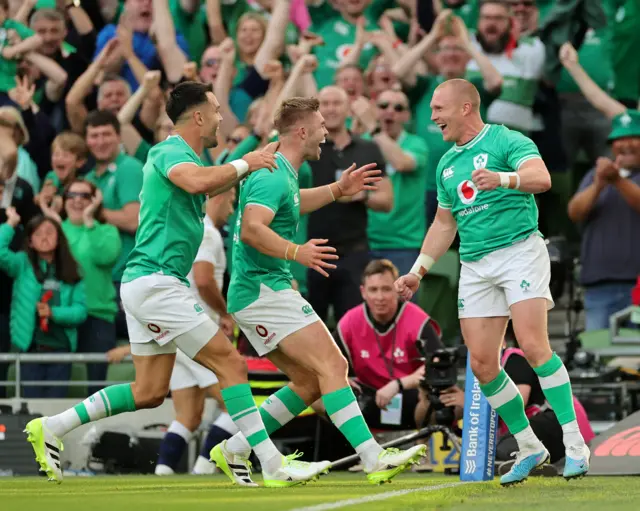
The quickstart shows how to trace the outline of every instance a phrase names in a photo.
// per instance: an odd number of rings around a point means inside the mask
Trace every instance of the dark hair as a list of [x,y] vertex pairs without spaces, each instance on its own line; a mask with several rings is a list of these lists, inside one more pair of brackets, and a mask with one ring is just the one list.
[[38,281],[42,283],[45,277],[40,267],[38,254],[31,245],[31,239],[34,232],[45,222],[50,222],[56,229],[58,237],[58,242],[54,254],[55,274],[55,278],[60,281],[70,284],[75,284],[81,280],[77,262],[72,255],[66,238],[60,224],[53,219],[42,215],[38,215],[30,220],[26,226],[25,231],[25,251],[32,265],[35,274]]
[[0,8],[8,12],[9,10],[9,0],[0,0]]
[[[67,195],[73,185],[79,183],[88,185],[90,188],[92,197],[94,197],[97,191],[97,187],[94,183],[83,178],[75,178],[64,188],[62,212],[61,210],[60,214],[63,219],[67,218],[66,209]],[[104,224],[103,207],[102,202],[98,207],[94,214],[94,218],[99,222]]]
[[213,85],[190,81],[186,81],[178,84],[171,92],[166,107],[166,113],[175,125],[182,115],[189,110],[208,101],[206,94],[213,91]]
[[121,127],[120,123],[116,115],[109,111],[105,110],[92,110],[87,116],[85,122],[84,131],[86,136],[89,127],[100,127],[109,125],[113,126],[117,134],[120,135]]
[[291,127],[308,115],[319,110],[319,102],[317,98],[298,97],[294,97],[284,101],[276,113],[274,120],[274,125],[280,134],[285,133]]
[[363,285],[365,281],[368,277],[378,274],[383,274],[389,272],[395,280],[398,278],[399,274],[397,267],[388,259],[378,259],[372,261],[368,263],[363,272],[362,277],[362,281]]

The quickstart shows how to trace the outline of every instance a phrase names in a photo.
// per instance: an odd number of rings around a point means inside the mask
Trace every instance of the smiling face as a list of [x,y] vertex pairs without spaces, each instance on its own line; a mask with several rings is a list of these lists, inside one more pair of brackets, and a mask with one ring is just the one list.
[[75,153],[63,149],[57,145],[54,145],[51,160],[53,170],[58,178],[63,183],[67,182],[68,179],[73,176],[78,168],[82,166],[82,161],[80,161]]
[[451,88],[443,87],[438,87],[434,93],[430,104],[432,111],[431,120],[442,130],[444,141],[456,141],[461,137],[464,123],[464,111],[459,102],[455,97]]
[[355,100],[357,97],[365,95],[365,80],[362,72],[359,68],[348,66],[343,69],[338,71],[335,76],[335,81],[336,85],[345,91],[349,97],[350,101]]
[[93,196],[92,186],[88,183],[79,181],[72,184],[67,190],[65,194],[65,199],[64,208],[71,223],[78,225],[83,223],[83,212],[91,203]]
[[199,121],[201,132],[201,136],[205,148],[210,148],[218,146],[218,131],[222,117],[220,113],[220,106],[215,96],[212,92],[207,92],[207,103],[201,106],[194,114]]
[[54,56],[59,50],[67,35],[67,30],[64,20],[53,20],[42,18],[33,23],[31,28],[42,38],[43,42],[40,51],[47,56]]
[[48,219],[40,224],[33,232],[29,241],[29,245],[37,252],[40,257],[49,255],[55,252],[58,242],[58,231],[52,220]]
[[117,115],[120,110],[124,105],[130,96],[130,92],[126,82],[123,80],[108,80],[110,81],[103,82],[99,88],[97,102],[97,106],[99,110],[106,110]]
[[376,321],[385,322],[392,318],[396,312],[398,307],[398,296],[394,288],[394,277],[390,271],[386,271],[365,277],[363,284],[361,286],[361,293],[364,300]]
[[337,87],[326,87],[320,91],[318,98],[320,105],[319,110],[324,119],[326,128],[330,132],[336,132],[342,130],[349,113],[349,105],[347,95],[345,91]]
[[622,169],[637,171],[640,170],[640,137],[627,137],[614,140],[612,144],[612,149],[615,159],[616,164]]
[[255,55],[263,42],[265,34],[264,25],[255,19],[248,17],[241,21],[238,26],[236,39],[238,47],[241,53],[250,56]]
[[314,112],[306,116],[302,124],[304,145],[304,160],[316,161],[320,159],[321,151],[321,145],[325,143],[327,134],[328,134],[325,124],[325,120],[320,112]]
[[509,10],[507,6],[499,3],[488,3],[481,6],[478,24],[477,38],[486,53],[498,54],[503,52],[509,39],[509,35],[511,27]]
[[98,163],[109,163],[117,157],[121,140],[114,126],[110,124],[106,124],[101,126],[88,126],[86,132],[86,142],[90,151]]
[[388,91],[381,93],[376,102],[378,120],[380,121],[383,132],[395,140],[398,137],[404,128],[404,125],[410,120],[410,115],[408,101],[404,93],[397,91]]

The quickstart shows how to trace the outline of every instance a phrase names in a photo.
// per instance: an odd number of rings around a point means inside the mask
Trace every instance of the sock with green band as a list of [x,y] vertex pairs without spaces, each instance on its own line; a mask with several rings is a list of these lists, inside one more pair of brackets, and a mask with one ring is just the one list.
[[126,412],[131,412],[136,410],[131,384],[120,384],[104,388],[77,405],[57,415],[47,418],[45,425],[54,435],[60,438],[81,425]]
[[345,437],[360,456],[366,469],[373,467],[376,463],[379,455],[382,449],[371,433],[363,417],[355,396],[351,387],[346,387],[323,396],[322,398],[327,414],[335,425]]
[[571,386],[569,376],[566,368],[555,352],[547,362],[533,369],[538,376],[542,390],[562,427],[564,435],[563,439],[566,447],[584,445],[584,440],[580,432],[576,417]]
[[229,414],[249,445],[254,451],[264,469],[269,473],[273,473],[281,466],[282,456],[269,437],[260,414],[256,406],[251,393],[250,385],[246,383],[233,386],[223,389],[221,393]]
[[501,369],[497,377],[489,383],[480,386],[481,390],[487,399],[489,403],[502,419],[507,426],[511,434],[513,434],[519,446],[520,450],[540,450],[540,442],[535,435],[532,430],[525,412],[524,403],[523,399],[517,387],[505,371]]
[[[285,386],[269,397],[262,405],[259,409],[266,431],[269,435],[288,423],[305,410],[307,406],[300,396],[292,390],[289,386]],[[226,447],[230,452],[247,455],[250,452],[251,448],[241,431],[227,441]]]

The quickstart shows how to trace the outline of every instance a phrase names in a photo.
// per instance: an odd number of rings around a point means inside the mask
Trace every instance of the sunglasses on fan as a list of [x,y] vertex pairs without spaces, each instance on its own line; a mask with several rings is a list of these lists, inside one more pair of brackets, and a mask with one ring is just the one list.
[[397,104],[392,104],[388,102],[381,102],[377,104],[378,108],[385,110],[392,106],[394,111],[399,113],[403,112],[407,110],[407,108],[405,105],[396,103]]

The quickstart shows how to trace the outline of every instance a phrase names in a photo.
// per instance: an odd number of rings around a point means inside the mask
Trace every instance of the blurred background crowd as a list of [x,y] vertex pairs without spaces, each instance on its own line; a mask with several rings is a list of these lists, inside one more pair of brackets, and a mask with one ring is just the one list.
[[[351,203],[334,203],[301,219],[297,242],[324,237],[339,251],[338,268],[326,279],[293,263],[295,284],[330,327],[348,355],[355,376],[375,390],[377,406],[384,408],[396,391],[394,378],[402,377],[406,389],[417,388],[425,372],[412,348],[392,348],[388,361],[381,348],[362,346],[348,311],[363,306],[373,328],[385,341],[406,305],[400,304],[392,286],[394,275],[409,272],[436,211],[436,166],[450,146],[430,119],[433,90],[446,79],[465,77],[481,92],[483,119],[523,132],[535,140],[552,175],[553,189],[537,197],[542,231],[555,258],[553,290],[560,306],[584,314],[584,326],[589,332],[608,328],[610,315],[630,305],[640,270],[640,83],[640,4],[633,0],[0,0],[0,352],[45,353],[106,353],[111,363],[123,359],[127,334],[119,299],[120,280],[137,228],[143,164],[152,145],[170,135],[173,126],[163,110],[168,92],[182,80],[210,82],[221,106],[220,146],[205,151],[202,160],[208,166],[236,159],[273,139],[272,115],[284,99],[293,96],[318,96],[329,134],[320,159],[299,169],[300,187],[315,187],[333,182],[349,165],[375,162],[385,175],[377,192],[356,196]],[[457,318],[458,259],[455,245],[435,267],[411,306],[413,326],[407,330],[410,340],[459,345]],[[68,380],[77,377],[71,364],[23,364],[22,380]],[[234,213],[227,207],[223,218],[212,218],[224,241],[227,265],[222,294],[232,272]],[[24,397],[67,397],[71,389],[43,384],[22,389]],[[109,369],[106,363],[87,364],[81,379],[105,380]],[[384,358],[383,372],[367,371],[370,359]],[[12,378],[9,364],[0,363],[0,381]],[[251,357],[249,345],[237,338],[240,347]],[[453,392],[451,406],[462,404]]]

